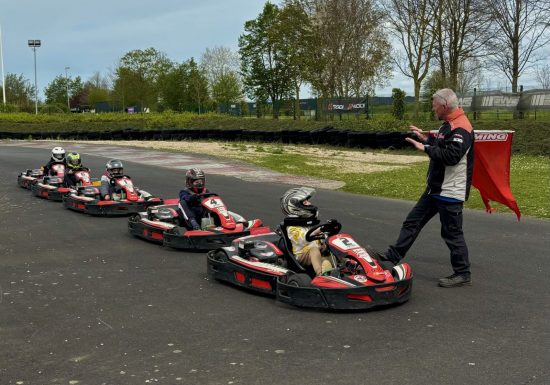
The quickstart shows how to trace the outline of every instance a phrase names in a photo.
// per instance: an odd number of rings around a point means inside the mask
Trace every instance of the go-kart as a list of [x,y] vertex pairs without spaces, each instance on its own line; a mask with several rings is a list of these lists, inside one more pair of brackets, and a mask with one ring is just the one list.
[[90,174],[90,170],[86,168],[82,168],[75,172],[74,173],[75,178],[76,182],[74,186],[61,186],[54,190],[49,191],[48,198],[49,199],[57,201],[62,201],[64,196],[71,193],[75,193],[83,189],[93,189],[99,193],[97,186],[101,185],[99,181],[92,181]]
[[26,171],[22,172],[18,175],[18,185],[23,188],[30,189],[31,189],[31,185],[41,178],[43,178],[43,171],[40,169],[27,169]]
[[167,205],[155,206],[129,218],[128,227],[130,233],[137,237],[177,249],[210,250],[231,244],[234,239],[247,235],[271,232],[270,228],[264,227],[261,219],[246,220],[240,215],[228,210],[225,204],[217,194],[205,193],[198,196],[205,211],[208,215],[201,220],[201,230],[194,230],[187,226],[178,205],[179,199],[170,200]]
[[[217,249],[209,252],[207,258],[208,275],[212,278],[229,282],[235,285],[273,296],[279,301],[300,307],[341,310],[368,309],[379,306],[401,303],[409,299],[412,288],[412,271],[408,263],[403,263],[388,270],[382,267],[376,258],[377,253],[372,249],[359,246],[349,234],[340,233],[341,226],[337,221],[333,220],[321,224],[316,220],[310,221],[312,226],[306,234],[306,240],[311,241],[319,238],[332,259],[334,268],[326,275],[316,276],[311,267],[302,267],[293,254],[291,244],[286,231],[288,226],[298,225],[295,219],[287,218],[279,226],[275,232],[259,235],[253,235],[236,239],[231,246]],[[319,235],[313,234],[319,228]]]
[[133,184],[132,180],[127,176],[123,176],[111,179],[111,184],[118,187],[119,193],[113,193],[110,200],[106,200],[102,199],[99,188],[92,186],[81,186],[63,197],[63,203],[65,207],[72,210],[98,216],[121,216],[133,214],[147,209],[149,206],[162,204],[163,200],[157,197],[154,197],[146,191],[137,189]]
[[62,201],[62,194],[58,192],[60,188],[63,188],[63,183],[65,172],[65,165],[60,163],[61,164],[52,164],[51,169],[50,175],[45,175],[41,180],[39,179],[35,180],[31,185],[31,190],[33,195],[39,197],[51,200],[58,201]]

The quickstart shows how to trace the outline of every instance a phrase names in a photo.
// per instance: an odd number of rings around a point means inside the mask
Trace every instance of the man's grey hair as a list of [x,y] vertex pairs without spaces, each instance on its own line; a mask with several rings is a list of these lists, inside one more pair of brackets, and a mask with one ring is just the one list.
[[457,96],[453,90],[448,88],[444,88],[439,90],[434,93],[433,97],[437,97],[443,100],[446,104],[449,109],[452,110],[456,109],[458,106],[458,100]]

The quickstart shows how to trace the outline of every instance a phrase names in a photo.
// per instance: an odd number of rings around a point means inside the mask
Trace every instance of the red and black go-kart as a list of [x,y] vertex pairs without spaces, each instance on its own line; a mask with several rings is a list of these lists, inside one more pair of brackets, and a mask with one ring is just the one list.
[[[316,276],[310,267],[303,268],[292,253],[291,244],[286,231],[287,226],[296,225],[296,221],[288,217],[278,228],[276,232],[259,235],[252,235],[235,240],[231,246],[208,252],[207,269],[210,277],[263,293],[276,296],[279,301],[300,307],[342,310],[364,310],[379,306],[403,303],[410,298],[412,287],[412,270],[407,263],[400,264],[389,270],[384,269],[375,258],[377,252],[358,245],[349,234],[344,233],[340,234],[341,225],[333,220],[320,224],[315,220],[312,224],[318,223],[310,229],[306,235],[307,240],[321,239],[333,259],[334,268],[329,275]],[[310,235],[319,227],[321,232],[319,235]]]
[[184,225],[185,221],[181,218],[182,214],[178,206],[178,198],[167,201],[168,205],[157,206],[148,208],[147,210],[129,218],[128,227],[130,233],[134,236],[177,249],[200,250],[212,250],[231,243],[235,239],[247,235],[268,233],[272,230],[263,226],[263,222],[259,219],[247,220],[238,214],[229,211],[220,197],[213,193],[199,194],[202,205],[208,213],[207,217],[201,219],[201,230],[191,230]]
[[111,200],[102,200],[99,189],[94,186],[85,186],[74,191],[63,197],[63,202],[64,206],[72,210],[98,216],[121,216],[133,214],[147,209],[149,206],[162,204],[163,200],[157,197],[154,197],[146,191],[137,189],[131,180],[127,175],[111,179],[111,183],[116,184],[120,189],[121,193],[112,195]]
[[33,195],[39,197],[56,201],[62,201],[62,194],[59,193],[59,189],[63,187],[63,181],[65,173],[65,165],[60,163],[61,164],[53,164],[51,167],[51,175],[45,175],[42,179],[38,179],[34,181],[31,185],[31,190]]
[[49,199],[57,201],[62,201],[64,196],[78,191],[84,189],[94,189],[94,191],[99,191],[96,186],[99,186],[100,182],[98,181],[92,181],[90,174],[90,170],[86,168],[82,168],[74,173],[75,178],[76,182],[75,186],[70,187],[66,187],[62,186],[54,190],[49,191],[48,198]]
[[40,169],[27,169],[26,171],[22,172],[18,175],[18,185],[23,188],[30,189],[31,189],[31,185],[41,178],[43,178],[43,171]]

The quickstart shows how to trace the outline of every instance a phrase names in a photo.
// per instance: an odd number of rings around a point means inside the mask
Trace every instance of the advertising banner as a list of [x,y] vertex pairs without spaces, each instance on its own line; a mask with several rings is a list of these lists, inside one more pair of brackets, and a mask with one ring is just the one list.
[[339,98],[335,99],[327,99],[325,103],[325,109],[327,113],[331,114],[354,113],[365,113],[367,108],[367,104],[366,99],[362,98]]

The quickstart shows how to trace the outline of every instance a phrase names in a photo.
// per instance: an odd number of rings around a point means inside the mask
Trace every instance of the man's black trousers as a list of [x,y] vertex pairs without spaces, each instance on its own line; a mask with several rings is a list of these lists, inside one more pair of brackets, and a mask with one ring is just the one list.
[[451,262],[454,272],[459,274],[470,273],[470,265],[467,246],[464,237],[462,226],[463,220],[462,215],[463,203],[447,202],[433,197],[426,193],[424,193],[409,214],[403,223],[399,236],[395,244],[390,246],[388,250],[387,258],[395,263],[404,258],[406,254],[418,236],[423,227],[438,213],[440,218],[441,226],[441,235],[450,250],[450,254]]

